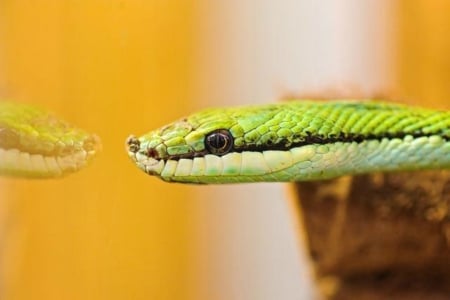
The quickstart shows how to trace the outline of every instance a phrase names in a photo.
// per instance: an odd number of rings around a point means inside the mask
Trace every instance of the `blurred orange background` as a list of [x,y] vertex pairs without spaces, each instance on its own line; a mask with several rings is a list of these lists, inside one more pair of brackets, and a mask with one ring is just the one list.
[[[40,181],[0,178],[0,299],[297,299],[304,288],[297,281],[309,275],[307,266],[301,264],[301,250],[292,203],[272,196],[283,197],[281,185],[250,187],[198,187],[163,183],[140,172],[128,159],[124,149],[125,138],[130,134],[139,134],[162,125],[204,106],[222,104],[237,104],[246,100],[273,101],[285,92],[310,92],[352,81],[363,88],[363,93],[390,92],[401,100],[433,107],[449,108],[450,84],[450,4],[445,1],[379,1],[363,9],[370,19],[363,18],[357,1],[337,1],[338,12],[328,11],[327,15],[342,14],[338,21],[325,24],[321,8],[310,4],[311,12],[298,9],[273,11],[280,18],[270,19],[271,8],[261,11],[254,8],[258,1],[247,3],[167,0],[105,1],[0,1],[0,96],[45,107],[80,127],[100,135],[104,150],[87,169],[63,179]],[[322,35],[340,24],[345,28],[336,40],[321,44]],[[286,23],[284,45],[277,37],[283,33],[260,21],[260,14],[277,26]],[[327,64],[335,59],[323,49],[345,53],[343,62],[333,67]],[[364,26],[375,30],[358,37],[347,33]],[[305,27],[289,21],[299,12],[305,14]],[[283,63],[299,73],[285,74],[277,68]],[[352,56],[360,44],[369,43],[360,57]],[[336,74],[320,77],[323,68],[336,70]],[[267,49],[277,54],[267,67]],[[302,36],[309,36],[304,44],[294,42]],[[356,18],[348,17],[349,6],[353,8]],[[353,63],[360,67],[354,72],[347,66]],[[241,47],[246,47],[247,54],[241,57]],[[272,284],[274,294],[266,293]],[[282,289],[292,297],[281,296]],[[290,61],[291,55],[300,59]],[[311,62],[309,54],[318,61]]]
[[20,101],[31,102],[47,108],[82,128],[98,134],[102,139],[103,151],[89,168],[62,180],[35,181],[31,180],[2,179],[2,210],[7,209],[2,242],[3,299],[189,299],[191,285],[189,273],[193,272],[189,239],[190,205],[186,196],[193,192],[191,187],[179,185],[170,186],[141,175],[125,154],[124,142],[129,133],[139,134],[177,118],[189,109],[193,17],[192,3],[179,1],[46,1],[1,1],[0,6],[1,81],[0,86],[2,94]]

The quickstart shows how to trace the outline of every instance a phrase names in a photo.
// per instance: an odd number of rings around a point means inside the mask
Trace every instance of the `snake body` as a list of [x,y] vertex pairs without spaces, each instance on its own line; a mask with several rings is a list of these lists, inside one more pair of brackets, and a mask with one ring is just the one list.
[[190,183],[224,183],[282,181],[305,181],[334,178],[338,176],[360,174],[378,171],[382,172],[450,168],[450,116],[448,112],[373,101],[335,101],[323,102],[299,100],[279,104],[226,108],[218,108],[205,110],[138,137],[130,136],[127,141],[128,154],[138,167],[148,174],[157,176],[166,181]]
[[41,109],[28,105],[2,101],[0,105],[0,175],[27,177],[31,178],[46,177],[58,177],[78,170],[83,167],[89,162],[99,149],[99,139],[95,136],[75,127],[51,114]]

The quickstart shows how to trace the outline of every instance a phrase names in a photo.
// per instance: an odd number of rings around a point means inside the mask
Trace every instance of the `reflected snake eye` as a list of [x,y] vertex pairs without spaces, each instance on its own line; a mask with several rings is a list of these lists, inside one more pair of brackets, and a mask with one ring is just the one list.
[[205,146],[209,153],[216,155],[223,155],[228,153],[231,149],[233,145],[233,138],[230,132],[224,129],[220,129],[212,132],[205,136]]

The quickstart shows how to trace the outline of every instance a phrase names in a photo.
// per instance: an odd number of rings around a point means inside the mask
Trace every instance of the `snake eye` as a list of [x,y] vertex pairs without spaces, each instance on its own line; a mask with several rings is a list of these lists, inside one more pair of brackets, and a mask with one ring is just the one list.
[[205,146],[209,153],[217,155],[223,155],[229,152],[233,145],[233,137],[229,131],[224,129],[220,129],[212,132],[208,134],[205,138]]

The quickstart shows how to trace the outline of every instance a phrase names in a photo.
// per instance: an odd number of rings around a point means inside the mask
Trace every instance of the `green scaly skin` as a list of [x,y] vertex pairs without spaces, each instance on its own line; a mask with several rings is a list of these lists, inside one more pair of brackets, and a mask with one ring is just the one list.
[[99,139],[95,136],[75,127],[47,112],[32,106],[11,102],[0,101],[0,175],[35,178],[48,177],[58,177],[78,170],[86,165],[100,148]]
[[[132,136],[127,140],[128,154],[137,166],[148,174],[157,176],[166,181],[192,183],[221,183],[283,181],[301,181],[325,179],[361,173],[450,168],[450,114],[446,112],[373,101],[336,101],[324,102],[296,100],[279,104],[230,108],[222,108],[205,110],[146,134],[138,138]],[[205,136],[219,130],[227,130],[232,136],[232,148],[225,153],[213,154],[205,145]]]

